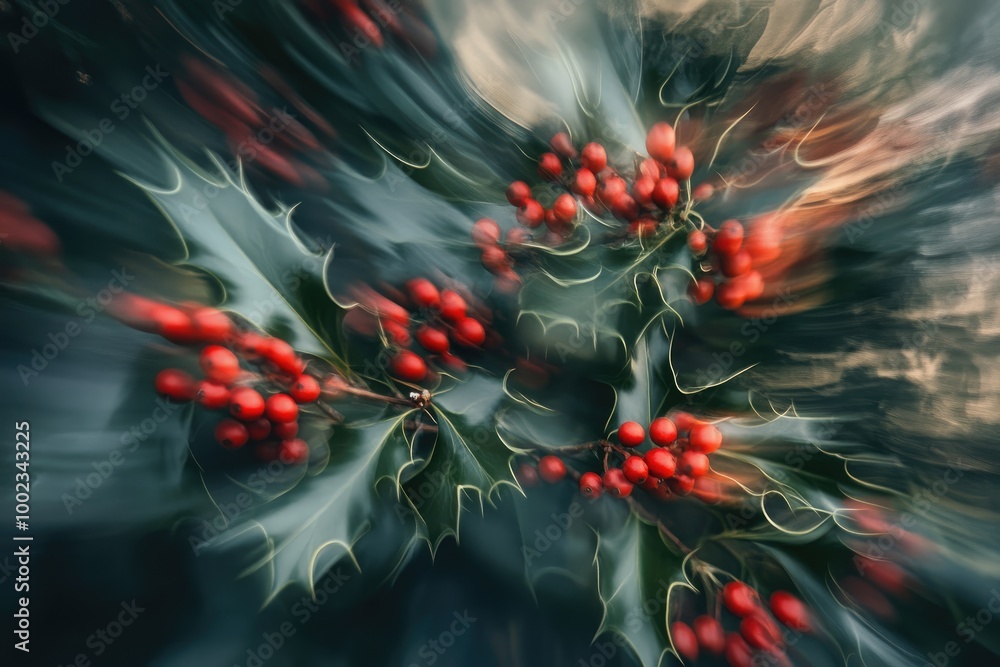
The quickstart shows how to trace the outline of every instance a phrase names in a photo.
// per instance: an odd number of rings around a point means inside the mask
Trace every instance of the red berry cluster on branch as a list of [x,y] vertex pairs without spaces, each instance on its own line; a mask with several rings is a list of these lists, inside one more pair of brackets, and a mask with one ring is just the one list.
[[763,218],[752,226],[746,236],[744,227],[738,220],[726,220],[715,232],[709,228],[690,232],[687,241],[688,248],[695,257],[704,259],[700,267],[702,274],[689,288],[689,295],[696,304],[704,304],[714,296],[719,305],[730,310],[740,309],[744,303],[758,299],[765,290],[764,278],[758,269],[780,255],[780,239],[776,233],[778,228],[767,223],[767,219]]
[[[622,423],[617,432],[618,445],[606,440],[567,449],[577,452],[595,452],[603,455],[604,474],[588,471],[576,477],[581,494],[588,498],[596,498],[604,492],[620,497],[629,497],[637,486],[663,501],[675,495],[685,496],[691,493],[698,479],[704,477],[710,470],[709,455],[722,445],[722,435],[717,427],[685,413],[676,413],[673,420],[667,417],[655,418],[649,425],[648,437],[652,444],[643,455],[636,450],[647,441],[647,431],[641,424],[631,421]],[[536,475],[530,463],[521,464],[518,475],[520,480],[533,487],[539,477],[550,484],[566,478],[568,468],[560,457],[550,454],[539,459]],[[611,465],[612,457],[621,458],[621,465]]]
[[695,661],[707,655],[724,656],[731,667],[746,667],[761,664],[791,665],[785,651],[784,633],[775,619],[789,629],[799,633],[809,633],[812,629],[812,616],[808,608],[800,599],[785,591],[776,591],[771,595],[769,608],[763,604],[757,591],[743,582],[731,581],[722,588],[721,596],[724,606],[735,618],[732,622],[733,630],[727,634],[724,624],[717,616],[705,615],[697,616],[690,625],[682,620],[675,620],[670,627],[674,646],[678,654],[686,660]]
[[[305,373],[305,363],[287,342],[251,332],[237,332],[233,322],[223,313],[213,308],[201,307],[188,310],[148,301],[150,308],[148,315],[164,336],[175,342],[204,344],[199,356],[200,379],[180,369],[170,368],[159,371],[154,382],[157,392],[177,402],[194,402],[208,410],[227,410],[232,417],[219,421],[214,431],[216,440],[227,449],[239,449],[251,441],[257,443],[256,453],[263,459],[279,458],[292,464],[307,460],[309,453],[308,445],[296,437],[299,429],[299,405],[312,403],[320,397],[321,389],[317,378]],[[245,370],[241,362],[258,367],[256,371]]]
[[[316,167],[325,166],[322,142],[316,135],[294,117],[300,115],[327,138],[335,137],[336,133],[320,114],[293,93],[289,99],[300,114],[279,111],[276,106],[269,112],[267,102],[251,87],[229,72],[218,69],[192,57],[186,57],[175,83],[182,98],[195,111],[225,134],[233,154],[255,169],[259,168],[270,176],[299,187],[324,188],[327,183]],[[269,69],[264,75],[276,89],[290,92],[288,85]]]
[[383,333],[382,339],[392,355],[389,368],[394,377],[407,382],[421,383],[430,377],[427,361],[435,362],[454,371],[463,372],[466,368],[465,362],[452,351],[454,346],[468,350],[480,349],[487,341],[486,319],[487,311],[470,304],[470,299],[453,289],[440,289],[426,278],[414,278],[406,283],[403,290],[386,289],[390,296],[382,294],[367,286],[354,286],[351,291],[359,306],[347,312],[344,319],[345,326],[357,333],[371,337]]
[[[506,192],[507,201],[517,208],[516,216],[518,223],[531,230],[538,229],[544,223],[548,231],[539,241],[555,246],[571,236],[578,223],[580,207],[585,207],[595,215],[602,216],[608,213],[627,224],[631,235],[652,235],[677,204],[680,196],[680,183],[689,179],[694,169],[694,155],[688,147],[676,147],[673,128],[667,123],[658,123],[651,128],[646,140],[648,159],[636,154],[631,164],[617,167],[610,163],[606,147],[598,142],[589,142],[578,152],[568,134],[559,132],[550,140],[552,151],[541,154],[538,163],[538,175],[563,193],[555,194],[544,188],[544,194],[552,201],[547,209],[525,181],[512,181]],[[518,233],[516,240],[523,242],[527,236]]]
[[603,479],[605,489],[614,495],[629,496],[636,485],[662,500],[674,494],[682,496],[690,494],[697,479],[707,474],[710,468],[708,455],[718,449],[722,442],[721,432],[713,425],[695,419],[681,412],[676,423],[667,417],[660,417],[650,422],[648,436],[652,444],[643,455],[632,451],[644,444],[647,437],[646,430],[638,422],[625,422],[618,428],[618,442],[625,450],[611,448],[613,453],[620,453],[624,458],[621,467],[606,467]]

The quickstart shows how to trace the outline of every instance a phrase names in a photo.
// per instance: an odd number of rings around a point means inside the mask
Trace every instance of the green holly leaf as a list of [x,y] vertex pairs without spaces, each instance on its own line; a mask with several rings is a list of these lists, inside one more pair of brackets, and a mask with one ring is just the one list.
[[[337,560],[347,556],[360,571],[362,565],[354,558],[353,547],[377,520],[394,521],[386,512],[379,513],[375,487],[383,477],[399,480],[413,464],[410,433],[403,425],[413,419],[416,410],[382,415],[367,422],[358,420],[336,428],[327,438],[328,448],[318,452],[315,445],[310,465],[277,463],[265,464],[241,477],[202,475],[214,503],[229,517],[228,529],[208,545],[251,554],[244,574],[267,571],[270,582],[269,601],[288,585],[302,584],[312,593],[314,582]],[[312,444],[317,441],[315,434],[304,435]],[[406,539],[399,539],[400,547],[407,548]],[[226,508],[247,508],[234,513]]]
[[667,604],[672,590],[682,575],[683,559],[665,541],[656,526],[644,522],[632,513],[619,529],[605,529],[600,532],[595,560],[597,568],[599,592],[604,609],[604,615],[597,634],[616,633],[632,648],[643,667],[658,667],[671,646],[668,627]]
[[616,388],[617,398],[614,412],[608,428],[614,428],[626,421],[635,421],[645,425],[663,414],[667,406],[667,398],[674,385],[668,367],[668,358],[669,344],[666,335],[660,326],[654,322],[649,324],[633,348],[629,366],[629,375],[624,384]]
[[219,174],[211,176],[166,146],[159,150],[170,172],[171,181],[164,187],[129,179],[141,188],[175,228],[187,251],[182,263],[202,269],[219,281],[225,293],[224,306],[263,328],[280,334],[298,350],[323,357],[343,368],[343,364],[332,347],[336,337],[330,328],[338,311],[324,288],[324,268],[332,250],[323,251],[317,244],[308,244],[296,236],[292,220],[293,208],[282,206],[276,211],[268,210],[256,200],[240,174],[233,174],[216,158]]
[[493,496],[501,485],[508,485],[519,490],[510,462],[514,454],[495,433],[494,416],[503,395],[499,380],[481,374],[437,394],[426,415],[436,423],[437,434],[427,463],[403,490],[418,519],[420,533],[429,544],[433,554],[446,536],[453,535],[458,540],[462,512],[471,504],[477,505],[482,513],[485,503],[493,504]]

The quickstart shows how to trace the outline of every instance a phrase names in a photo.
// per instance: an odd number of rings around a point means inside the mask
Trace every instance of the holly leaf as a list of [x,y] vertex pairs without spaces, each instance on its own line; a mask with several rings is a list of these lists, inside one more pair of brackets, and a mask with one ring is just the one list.
[[270,212],[249,191],[242,172],[235,174],[213,156],[220,173],[211,176],[169,147],[158,149],[172,179],[164,188],[126,177],[140,187],[175,228],[184,245],[186,254],[181,263],[202,269],[219,281],[225,293],[225,306],[263,328],[277,332],[298,350],[323,357],[343,368],[343,364],[331,346],[336,337],[327,327],[335,321],[336,307],[324,289],[324,267],[333,250],[323,251],[314,243],[312,249],[296,235],[292,221],[293,208],[282,206]]
[[622,387],[616,388],[617,398],[614,412],[609,427],[614,427],[626,421],[635,421],[645,425],[663,413],[668,395],[673,385],[668,372],[664,374],[664,369],[668,369],[668,339],[660,326],[650,323],[633,348],[629,366],[629,378]]
[[644,522],[632,513],[619,529],[605,529],[599,533],[595,560],[597,571],[599,592],[604,609],[604,615],[596,636],[607,632],[618,633],[634,651],[643,667],[658,667],[671,646],[668,627],[667,604],[672,587],[677,585],[677,578],[682,572],[683,560],[665,541],[656,526]]
[[[224,481],[212,476],[202,476],[214,502],[232,522],[210,545],[252,554],[244,575],[267,569],[270,575],[269,602],[286,586],[301,582],[312,594],[314,582],[337,560],[346,555],[361,570],[353,552],[354,545],[371,528],[377,514],[376,483],[386,477],[397,479],[413,463],[410,438],[404,426],[416,410],[363,422],[352,422],[340,427],[328,438],[329,452],[318,458],[315,451],[309,467],[279,462],[263,466],[240,480],[227,475]],[[247,507],[247,501],[239,498],[240,494],[253,498],[246,510],[234,512],[225,508]]]
[[427,464],[403,490],[418,519],[420,534],[427,540],[433,555],[446,536],[453,535],[458,540],[462,512],[468,503],[477,503],[482,513],[485,501],[493,505],[493,495],[500,485],[508,485],[520,490],[511,466],[513,453],[496,434],[493,417],[503,396],[498,379],[478,375],[436,395],[428,413],[437,425],[437,435]]

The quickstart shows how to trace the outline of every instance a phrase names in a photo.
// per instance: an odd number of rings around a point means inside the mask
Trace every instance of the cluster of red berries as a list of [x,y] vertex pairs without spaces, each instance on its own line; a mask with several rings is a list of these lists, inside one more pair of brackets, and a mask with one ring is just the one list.
[[757,299],[763,294],[765,286],[759,267],[774,260],[780,253],[780,240],[773,225],[762,223],[752,228],[746,239],[744,227],[738,220],[727,220],[715,231],[694,230],[688,234],[687,246],[695,257],[707,259],[701,266],[704,275],[690,285],[689,294],[693,301],[699,305],[708,302],[714,295],[718,305],[730,310],[739,309],[744,303]]
[[[618,451],[623,457],[622,465],[608,467],[603,475],[590,471],[581,474],[578,482],[581,495],[588,498],[597,498],[605,491],[614,496],[629,497],[637,485],[659,499],[666,500],[673,495],[686,496],[694,490],[696,481],[706,475],[710,468],[709,454],[717,450],[722,444],[722,434],[716,426],[697,419],[686,413],[674,413],[674,419],[660,417],[650,422],[648,434],[652,445],[643,455],[628,453],[646,442],[647,432],[641,424],[631,421],[623,423],[618,429],[617,438],[621,447]],[[518,472],[519,479],[530,487],[539,477],[549,483],[557,483],[566,477],[568,470],[563,460],[556,455],[546,455],[539,460],[536,471],[530,464],[523,464]]]
[[486,269],[496,277],[495,287],[501,292],[510,294],[517,291],[521,284],[521,278],[513,268],[514,261],[510,254],[510,250],[530,239],[530,235],[522,228],[515,227],[508,231],[505,242],[501,241],[502,231],[498,223],[490,218],[481,218],[474,223],[471,235],[474,242],[481,252],[481,262]]
[[28,204],[8,192],[0,190],[0,237],[3,241],[0,250],[29,253],[40,256],[54,256],[60,252],[60,241],[51,228],[32,214]]
[[430,374],[425,357],[414,351],[414,341],[428,358],[452,370],[461,372],[466,369],[465,362],[451,351],[453,345],[468,349],[478,349],[487,342],[487,331],[482,320],[470,314],[470,304],[467,298],[452,289],[440,289],[426,278],[415,278],[406,283],[403,291],[389,290],[391,298],[366,286],[354,286],[351,291],[359,306],[348,311],[343,323],[354,332],[367,336],[373,336],[384,333],[386,343],[394,350],[389,367],[394,377],[407,382],[419,383],[427,379]]
[[770,597],[769,611],[762,603],[756,590],[738,580],[724,585],[722,596],[725,607],[739,619],[739,630],[727,634],[722,622],[713,616],[703,615],[694,619],[691,625],[679,620],[672,623],[670,628],[674,646],[678,654],[687,660],[696,661],[701,653],[719,656],[723,654],[731,667],[746,667],[763,663],[757,654],[766,653],[767,664],[791,665],[784,650],[782,632],[775,619],[788,628],[800,633],[810,632],[812,628],[811,612],[800,599],[785,591],[776,591]]
[[[690,149],[684,146],[677,147],[673,128],[666,122],[654,124],[647,134],[646,148],[650,158],[635,157],[634,164],[621,171],[610,164],[605,146],[598,142],[590,142],[578,151],[567,133],[562,132],[553,136],[550,142],[551,151],[540,155],[537,172],[541,178],[552,183],[565,192],[555,196],[547,209],[535,196],[530,185],[524,181],[512,181],[506,192],[507,201],[517,208],[516,217],[520,225],[533,230],[545,225],[548,232],[541,240],[550,244],[557,244],[572,234],[577,222],[580,206],[584,206],[596,215],[608,213],[629,224],[630,234],[652,234],[668,212],[676,206],[680,195],[679,183],[689,179],[694,170],[694,158]],[[522,229],[508,233],[508,242],[522,242],[530,238]]]
[[[215,428],[215,439],[226,448],[239,449],[251,441],[257,442],[256,454],[263,460],[278,459],[291,463],[305,462],[309,455],[308,445],[296,436],[298,432],[299,405],[315,402],[322,391],[316,378],[305,373],[305,363],[286,341],[249,332],[238,333],[228,317],[216,309],[201,307],[189,312],[159,303],[150,314],[160,333],[175,342],[208,343],[200,352],[199,364],[203,377],[198,379],[182,369],[170,368],[160,371],[155,378],[155,388],[160,394],[179,402],[194,402],[209,410],[228,410],[232,417],[220,421]],[[261,373],[250,372],[241,367],[240,359],[258,366]]]
[[[254,90],[232,74],[218,70],[195,58],[184,57],[182,72],[175,82],[180,95],[190,107],[225,134],[232,152],[253,169],[258,168],[272,177],[296,186],[323,189],[326,185],[325,179],[309,161],[319,166],[324,162],[320,140],[290,113],[264,111],[265,104]],[[315,109],[293,94],[291,100],[298,110],[312,125],[329,138],[335,137],[336,133]],[[275,72],[267,71],[263,73],[276,88],[291,92],[290,88]]]
[[[686,413],[676,413],[673,420],[667,417],[655,418],[649,425],[648,437],[653,445],[643,454],[627,454],[621,466],[608,468],[601,479],[596,473],[587,473],[580,477],[580,493],[586,497],[594,497],[601,493],[602,488],[612,494],[621,497],[628,497],[637,485],[660,499],[667,499],[673,494],[683,496],[691,493],[697,480],[710,472],[709,455],[722,445],[722,434],[716,426],[696,419]],[[620,445],[631,450],[645,444],[647,432],[640,423],[630,421],[620,425],[616,436]]]

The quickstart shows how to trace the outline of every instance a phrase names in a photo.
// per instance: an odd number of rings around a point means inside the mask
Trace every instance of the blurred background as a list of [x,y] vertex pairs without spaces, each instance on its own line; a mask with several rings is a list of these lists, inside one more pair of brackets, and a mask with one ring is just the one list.
[[[944,4],[927,0],[595,1],[229,0],[174,2],[1,0],[0,146],[0,397],[4,496],[13,514],[15,423],[31,423],[31,654],[12,651],[11,664],[202,665],[635,665],[638,654],[602,632],[595,531],[611,537],[627,520],[621,506],[595,505],[543,561],[527,564],[523,547],[578,498],[570,486],[500,490],[484,513],[461,510],[460,544],[446,537],[433,556],[392,493],[379,493],[349,558],[324,552],[314,600],[303,586],[277,587],[274,572],[247,567],[263,539],[243,517],[227,516],[205,465],[192,456],[200,436],[184,410],[165,413],[151,388],[152,376],[181,353],[160,338],[128,326],[113,303],[116,285],[151,298],[216,305],[294,337],[287,303],[257,289],[261,274],[301,268],[308,277],[299,307],[349,302],[347,286],[362,281],[400,284],[413,275],[448,275],[485,294],[491,285],[468,238],[474,219],[513,220],[503,194],[510,181],[535,174],[535,158],[555,131],[642,152],[646,127],[666,119],[695,153],[694,185],[709,183],[716,193],[700,210],[707,219],[768,219],[782,235],[782,259],[773,267],[766,301],[737,313],[681,302],[669,403],[736,415],[724,433],[756,461],[750,488],[774,480],[800,492],[803,506],[761,511],[734,504],[708,518],[678,509],[681,534],[724,533],[734,559],[765,580],[795,584],[828,628],[795,649],[793,665],[993,665],[1000,650],[1000,535],[996,506],[1000,409],[1000,281],[997,171],[1000,167],[1000,7],[986,0]],[[278,521],[288,529],[310,516],[325,491],[303,495],[289,482]],[[0,586],[7,623],[16,610],[14,546],[0,548]],[[601,421],[615,408],[606,395],[577,388],[581,418]],[[338,355],[349,348],[338,315],[315,320]],[[578,363],[620,365],[628,359],[611,356]]]

